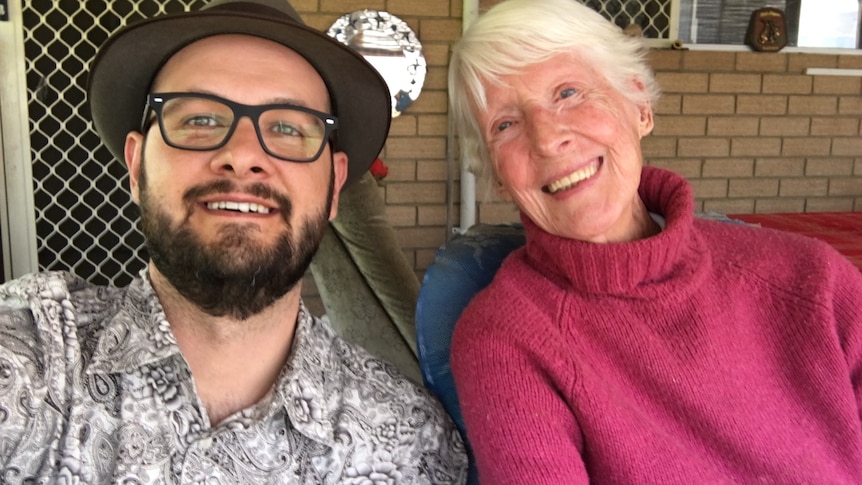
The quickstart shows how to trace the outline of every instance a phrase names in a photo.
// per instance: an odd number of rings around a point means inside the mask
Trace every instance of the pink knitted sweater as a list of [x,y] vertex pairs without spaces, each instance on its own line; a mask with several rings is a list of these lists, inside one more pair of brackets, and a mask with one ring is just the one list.
[[645,167],[639,192],[650,211],[666,216],[666,227],[660,234],[644,240],[617,244],[591,244],[547,235],[524,217],[528,244],[508,257],[492,283],[471,302],[456,326],[452,348],[452,366],[469,439],[475,453],[481,484],[716,484],[720,483],[819,484],[862,483],[862,274],[827,244],[767,229],[695,219],[691,188],[683,178],[667,171]]

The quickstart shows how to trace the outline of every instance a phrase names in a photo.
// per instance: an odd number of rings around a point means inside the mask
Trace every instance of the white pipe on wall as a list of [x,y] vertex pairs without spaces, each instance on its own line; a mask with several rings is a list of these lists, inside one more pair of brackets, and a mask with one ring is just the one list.
[[[461,166],[461,181],[460,190],[461,194],[460,203],[460,228],[457,230],[462,233],[476,223],[476,183],[475,176],[470,172],[464,169],[463,156],[463,152],[460,157],[462,161]],[[466,30],[473,21],[478,17],[479,5],[479,0],[463,0],[462,21],[462,32]]]

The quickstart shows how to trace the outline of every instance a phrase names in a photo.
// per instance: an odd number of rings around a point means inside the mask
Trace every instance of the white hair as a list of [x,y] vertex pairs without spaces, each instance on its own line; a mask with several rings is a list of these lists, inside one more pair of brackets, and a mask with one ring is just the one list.
[[[604,76],[611,86],[627,99],[639,106],[655,106],[661,91],[647,62],[647,47],[641,38],[630,37],[595,11],[575,0],[504,0],[479,17],[468,29],[454,47],[449,67],[448,79],[450,103],[454,121],[461,143],[463,163],[466,168],[477,175],[488,175],[491,164],[490,157],[475,115],[487,107],[485,83],[500,83],[502,76],[516,74],[527,66],[537,64],[563,53],[574,53]],[[631,89],[633,80],[639,82],[645,88],[640,90]]]

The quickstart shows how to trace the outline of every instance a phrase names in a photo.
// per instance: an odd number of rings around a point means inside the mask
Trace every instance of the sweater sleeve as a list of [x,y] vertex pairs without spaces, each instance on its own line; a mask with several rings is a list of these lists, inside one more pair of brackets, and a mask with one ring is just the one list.
[[846,358],[860,416],[860,427],[862,427],[862,272],[847,261],[840,258],[836,265],[838,270],[836,279],[834,283],[834,298],[832,303],[837,329]]
[[[499,300],[480,293],[478,304],[471,304],[459,320],[453,339],[451,364],[469,441],[474,453],[481,483],[499,484],[546,485],[587,484],[588,479],[581,455],[582,439],[575,417],[565,398],[569,391],[571,377],[554,370],[554,361],[561,365],[559,354],[554,350],[553,333],[538,331],[534,321],[513,321],[513,309],[500,307]],[[493,307],[483,306],[481,302],[490,303]]]

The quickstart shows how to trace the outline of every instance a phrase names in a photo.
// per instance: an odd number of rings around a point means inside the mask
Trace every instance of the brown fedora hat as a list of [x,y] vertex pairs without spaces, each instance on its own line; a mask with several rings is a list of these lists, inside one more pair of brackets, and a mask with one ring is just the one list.
[[126,133],[139,130],[148,92],[157,73],[169,58],[182,48],[202,38],[222,34],[245,34],[274,41],[299,53],[317,70],[328,88],[335,116],[339,118],[336,149],[347,153],[349,161],[347,184],[357,179],[367,171],[385,143],[391,120],[390,94],[387,85],[375,68],[354,50],[336,41],[324,33],[307,26],[286,0],[215,0],[199,11],[165,15],[145,20],[122,29],[110,37],[101,47],[92,65],[88,82],[88,99],[95,128],[111,153],[121,161],[123,156]]

